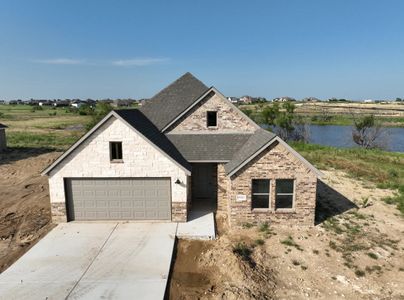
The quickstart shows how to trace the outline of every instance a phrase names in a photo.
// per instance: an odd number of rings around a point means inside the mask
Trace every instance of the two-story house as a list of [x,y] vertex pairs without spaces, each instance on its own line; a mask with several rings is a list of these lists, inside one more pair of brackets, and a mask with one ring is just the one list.
[[49,177],[50,196],[53,216],[61,220],[152,220],[186,222],[190,210],[210,206],[213,210],[227,213],[231,225],[264,222],[314,224],[317,178],[321,173],[279,137],[261,128],[231,103],[215,87],[207,87],[190,73],[186,73],[146,102],[140,109],[115,110],[111,112],[44,171]]

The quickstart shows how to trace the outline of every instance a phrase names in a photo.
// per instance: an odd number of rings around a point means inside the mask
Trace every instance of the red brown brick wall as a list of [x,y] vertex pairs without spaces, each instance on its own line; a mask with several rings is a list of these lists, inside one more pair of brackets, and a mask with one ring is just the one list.
[[224,164],[218,164],[217,167],[217,211],[220,212],[228,212],[228,196],[227,192],[228,188],[228,183],[229,179],[226,173],[224,168]]
[[[245,116],[224,98],[219,95],[212,93],[195,106],[191,111],[186,114],[167,130],[167,132],[183,133],[196,131],[199,133],[214,133],[247,132],[253,132],[257,130],[257,127],[252,124]],[[217,111],[217,127],[207,127],[206,111]]]
[[[230,188],[228,190],[230,210],[230,224],[235,227],[244,223],[259,223],[263,222],[289,224],[314,225],[314,219],[316,196],[317,180],[317,176],[283,146],[277,143],[276,145],[272,145],[231,177]],[[295,179],[295,197],[293,210],[285,211],[275,211],[275,179]],[[270,179],[270,206],[268,210],[251,210],[251,183],[252,179],[261,179]],[[236,202],[236,195],[246,195],[246,201]]]
[[172,221],[175,222],[186,222],[187,220],[187,202],[172,202]]

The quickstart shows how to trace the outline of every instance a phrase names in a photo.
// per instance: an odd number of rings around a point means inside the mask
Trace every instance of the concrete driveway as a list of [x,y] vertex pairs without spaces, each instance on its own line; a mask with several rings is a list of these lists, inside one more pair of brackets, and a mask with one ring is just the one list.
[[163,299],[166,287],[172,257],[177,223],[77,223],[73,222],[59,225],[54,229],[0,276],[0,299]]

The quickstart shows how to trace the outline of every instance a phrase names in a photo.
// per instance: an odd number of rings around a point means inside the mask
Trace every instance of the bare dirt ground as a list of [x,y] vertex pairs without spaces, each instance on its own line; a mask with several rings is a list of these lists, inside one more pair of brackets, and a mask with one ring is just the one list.
[[339,171],[323,171],[326,175],[319,187],[317,219],[317,225],[312,227],[252,226],[248,223],[242,228],[231,230],[226,227],[223,217],[218,217],[218,229],[220,236],[216,241],[191,241],[179,240],[177,247],[177,255],[171,278],[169,293],[169,299],[348,299],[404,299],[404,219],[395,207],[386,204],[380,200],[392,191],[377,189],[373,184],[360,182]]
[[0,272],[2,272],[23,254],[44,235],[53,227],[50,223],[51,218],[47,178],[40,175],[40,172],[51,162],[61,154],[57,152],[50,152],[40,149],[9,149],[7,152],[0,154]]

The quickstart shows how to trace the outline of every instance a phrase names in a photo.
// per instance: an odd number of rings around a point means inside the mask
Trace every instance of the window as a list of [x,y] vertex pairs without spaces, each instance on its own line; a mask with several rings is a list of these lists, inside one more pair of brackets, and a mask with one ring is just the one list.
[[263,208],[267,209],[269,208],[270,180],[268,179],[253,179],[252,182],[252,209]]
[[276,196],[275,203],[276,209],[289,209],[293,208],[294,190],[294,180],[292,179],[278,179],[280,180],[276,180]]
[[110,159],[111,161],[118,160],[122,160],[122,142],[110,142]]
[[210,127],[216,127],[217,125],[217,112],[215,111],[208,111],[207,114],[207,126]]

